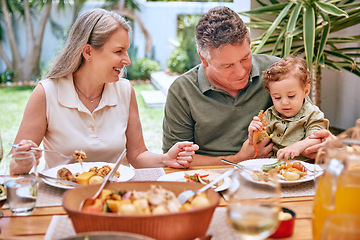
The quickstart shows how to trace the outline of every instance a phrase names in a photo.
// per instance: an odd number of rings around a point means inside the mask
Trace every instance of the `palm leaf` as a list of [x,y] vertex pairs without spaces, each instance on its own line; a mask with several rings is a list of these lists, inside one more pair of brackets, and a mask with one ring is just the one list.
[[344,37],[336,37],[328,38],[328,44],[343,43],[347,43],[360,42],[360,35],[356,35],[358,36]]
[[304,37],[305,45],[304,43],[306,58],[310,71],[312,67],[313,56],[314,52],[315,32],[315,13],[313,8],[309,6],[306,6],[304,10],[305,10],[304,15]]
[[315,63],[316,65],[319,64],[319,61],[323,53],[330,31],[330,22],[328,17],[327,14],[323,13],[320,13],[320,14],[324,21],[323,30],[321,37],[320,43],[319,43],[318,47],[318,51],[316,57]]
[[241,12],[240,13],[241,15],[248,14],[254,15],[257,14],[262,15],[268,13],[274,14],[272,13],[275,11],[279,11],[279,12],[283,10],[289,3],[278,3],[280,4],[271,5],[267,5],[263,7],[254,9],[252,10]]
[[267,40],[271,35],[273,32],[277,27],[284,17],[288,14],[288,10],[290,9],[293,4],[291,1],[281,12],[277,18],[276,18],[274,22],[268,30],[269,31],[266,31],[264,36],[263,36],[262,40],[258,46],[256,48],[254,52],[255,53],[257,53],[263,46]]
[[340,53],[342,52],[338,52],[332,51],[324,50],[328,56],[331,56],[339,58],[347,62],[354,64],[356,64],[356,62],[350,57],[345,54]]
[[334,15],[337,16],[348,16],[347,13],[334,5],[329,3],[317,1],[315,1],[315,3],[318,7],[319,8],[324,12],[328,14]]
[[276,55],[276,51],[277,52],[280,45],[285,34],[285,28],[283,28],[282,32],[279,34],[275,44],[273,50],[271,54],[274,55]]
[[284,56],[288,56],[290,53],[291,45],[292,47],[293,36],[292,34],[294,30],[302,7],[302,3],[297,3],[292,12],[291,13],[288,24],[287,25],[285,42],[284,51]]

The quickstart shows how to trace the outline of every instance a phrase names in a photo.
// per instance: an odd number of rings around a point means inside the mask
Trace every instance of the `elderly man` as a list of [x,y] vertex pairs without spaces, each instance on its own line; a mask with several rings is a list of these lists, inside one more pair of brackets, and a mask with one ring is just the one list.
[[[269,68],[273,63],[277,62],[279,58],[266,55],[252,54],[250,45],[251,43],[249,33],[244,23],[237,13],[227,7],[217,7],[210,10],[202,16],[196,27],[196,35],[197,49],[201,60],[200,64],[176,79],[169,89],[165,109],[165,114],[163,124],[163,151],[165,152],[175,143],[179,141],[191,141],[200,146],[194,157],[192,165],[222,165],[221,158],[236,162],[253,158],[254,150],[247,140],[248,134],[248,127],[253,117],[257,115],[260,110],[265,110],[273,104],[270,97],[263,87],[262,72]],[[266,158],[272,155],[272,144],[269,138],[257,144],[257,157]]]

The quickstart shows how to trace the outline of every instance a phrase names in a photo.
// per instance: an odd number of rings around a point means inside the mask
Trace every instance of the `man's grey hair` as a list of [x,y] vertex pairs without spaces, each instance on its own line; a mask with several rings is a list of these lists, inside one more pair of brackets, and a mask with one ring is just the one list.
[[197,50],[206,61],[210,61],[210,56],[209,51],[214,48],[217,49],[223,46],[228,45],[241,45],[247,40],[250,42],[249,32],[246,26],[238,14],[229,8],[224,6],[220,7],[216,7],[211,9],[201,17],[196,27],[195,33],[196,37]]

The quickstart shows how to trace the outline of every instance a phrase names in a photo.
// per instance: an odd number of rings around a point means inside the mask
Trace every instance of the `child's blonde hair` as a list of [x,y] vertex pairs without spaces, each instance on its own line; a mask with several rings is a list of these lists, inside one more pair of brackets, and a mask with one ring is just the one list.
[[310,74],[307,64],[305,59],[298,57],[290,56],[286,57],[275,63],[267,70],[263,72],[263,81],[264,87],[269,93],[269,83],[272,82],[280,81],[287,77],[287,76],[291,75],[298,78],[303,86],[304,87],[311,83]]

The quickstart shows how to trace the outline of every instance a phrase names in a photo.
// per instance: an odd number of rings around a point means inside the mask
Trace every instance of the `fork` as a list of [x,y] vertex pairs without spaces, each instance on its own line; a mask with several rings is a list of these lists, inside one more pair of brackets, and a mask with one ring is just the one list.
[[200,189],[196,191],[191,190],[187,190],[179,194],[179,195],[177,198],[182,206],[182,204],[183,204],[190,198],[196,194],[201,193],[205,191],[211,187],[215,184],[227,177],[231,175],[234,171],[234,169],[230,169],[232,170],[229,170],[218,177],[213,181],[206,185]]
[[[68,156],[56,151],[52,150],[48,150],[40,148],[37,148],[31,147],[31,150],[39,150],[41,151],[54,153],[58,154],[64,158],[72,160],[70,159],[74,159],[73,158],[72,156]],[[16,148],[19,147],[19,144],[15,144],[9,143],[9,146]]]
[[127,151],[127,149],[124,149],[124,150],[120,156],[115,164],[115,165],[107,176],[105,176],[104,181],[101,185],[97,192],[90,198],[88,198],[82,201],[80,205],[80,210],[87,206],[92,205],[94,202],[96,198],[98,198],[108,181],[109,181],[112,179],[116,172],[118,168],[121,164],[123,159],[125,158]]
[[254,180],[258,181],[262,181],[266,182],[270,180],[269,179],[268,173],[263,172],[258,170],[251,169],[243,165],[229,161],[225,159],[221,159],[221,161],[235,166],[238,168],[243,170],[249,173],[249,174]]
[[229,161],[225,159],[221,159],[221,161],[235,166],[240,169],[242,169],[252,173],[254,173],[262,175],[267,175],[267,173],[257,170],[254,170],[247,167],[243,165]]
[[[319,165],[315,164],[314,165],[314,170],[309,169],[308,167],[303,164],[304,168],[313,175],[315,175],[315,172],[319,173],[323,172],[323,170]],[[316,168],[318,167],[321,169]]]

